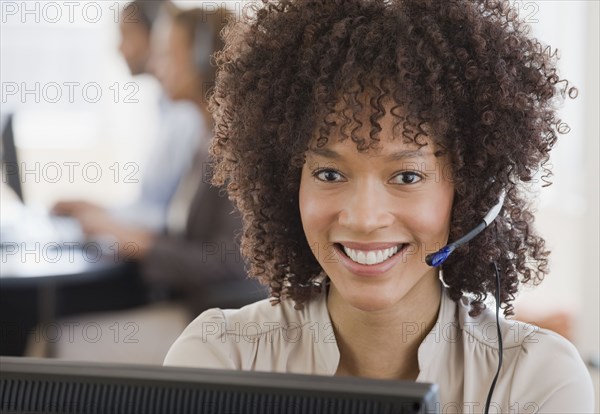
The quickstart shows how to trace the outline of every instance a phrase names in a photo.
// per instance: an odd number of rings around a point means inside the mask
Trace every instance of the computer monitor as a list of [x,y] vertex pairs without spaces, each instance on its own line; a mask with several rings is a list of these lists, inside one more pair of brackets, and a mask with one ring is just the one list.
[[438,385],[405,381],[390,381],[348,377],[335,377],[289,374],[150,366],[74,362],[49,359],[0,357],[0,411],[15,413],[130,413],[277,414],[376,414],[435,413],[438,409]]
[[3,126],[2,137],[2,149],[1,153],[2,169],[2,175],[6,175],[6,181],[11,188],[21,201],[23,201],[23,194],[21,184],[21,180],[16,147],[13,126],[13,116],[9,114],[4,127]]

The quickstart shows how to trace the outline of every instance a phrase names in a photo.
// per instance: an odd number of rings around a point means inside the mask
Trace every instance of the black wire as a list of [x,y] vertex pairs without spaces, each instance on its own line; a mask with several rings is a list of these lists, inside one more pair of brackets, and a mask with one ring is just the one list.
[[498,367],[494,378],[490,387],[486,402],[484,414],[488,414],[492,396],[502,364],[503,351],[503,347],[502,338],[499,321],[500,305],[500,274],[496,262],[492,262],[494,267],[496,275],[496,290],[495,294],[496,304],[496,318],[498,341],[499,358]]

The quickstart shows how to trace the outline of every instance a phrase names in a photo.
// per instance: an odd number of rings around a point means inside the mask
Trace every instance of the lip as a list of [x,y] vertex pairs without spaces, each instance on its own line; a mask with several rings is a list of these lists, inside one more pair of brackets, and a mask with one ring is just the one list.
[[[336,243],[334,245],[334,249],[342,265],[348,269],[352,273],[362,276],[376,276],[385,273],[395,266],[398,262],[404,259],[409,244],[404,244],[403,248],[400,250],[393,256],[387,260],[381,263],[372,265],[365,265],[357,263],[352,260],[342,251],[340,246]],[[387,244],[384,243],[380,245],[387,245],[387,248],[396,246],[401,243]],[[372,246],[379,245],[377,244],[372,244],[366,245],[362,244],[363,247],[368,246],[372,248],[369,250],[375,250]],[[354,248],[344,243],[345,247]]]

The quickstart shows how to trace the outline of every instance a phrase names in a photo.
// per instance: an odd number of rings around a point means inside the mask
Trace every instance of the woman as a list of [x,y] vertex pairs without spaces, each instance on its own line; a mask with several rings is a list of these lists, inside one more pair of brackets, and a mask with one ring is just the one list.
[[[547,272],[548,251],[533,230],[533,218],[518,182],[530,182],[541,166],[548,179],[546,163],[558,134],[558,121],[552,105],[557,96],[576,93],[557,76],[554,58],[533,38],[503,1],[320,1],[266,1],[253,20],[246,18],[228,30],[212,106],[218,132],[211,148],[217,163],[213,182],[226,185],[244,220],[242,251],[251,263],[250,274],[270,286],[272,299],[237,310],[209,310],[198,317],[172,346],[164,364],[175,365],[413,380],[440,384],[441,412],[483,411],[488,395],[497,412],[592,412],[593,392],[589,375],[575,348],[558,334],[504,319],[499,326],[504,341],[503,366],[492,388],[500,355],[495,313],[483,304],[488,295],[498,295],[506,316],[512,315],[512,302],[521,284],[539,283]],[[470,232],[495,205],[503,206],[498,217],[470,243],[459,248],[438,268],[427,265],[425,257]]]

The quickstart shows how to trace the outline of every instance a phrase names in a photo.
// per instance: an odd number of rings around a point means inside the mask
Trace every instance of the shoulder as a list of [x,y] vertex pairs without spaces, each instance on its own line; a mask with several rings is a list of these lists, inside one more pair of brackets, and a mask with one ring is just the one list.
[[249,327],[255,324],[262,325],[279,317],[282,312],[278,309],[280,305],[273,305],[266,299],[235,310],[225,310],[217,308],[207,310],[200,314],[195,320],[191,322],[171,347],[165,358],[164,364],[210,368],[232,369],[239,368],[239,361],[235,358],[234,345],[238,348],[249,342],[258,332],[251,332]]
[[273,349],[283,361],[290,349],[302,342],[302,335],[314,320],[314,304],[307,306],[302,310],[295,310],[292,300],[283,300],[274,306],[268,298],[239,309],[210,309],[204,312],[193,321],[171,347],[165,359],[165,365],[174,365],[224,369],[258,369],[273,370],[277,363]]
[[164,106],[161,126],[164,134],[170,134],[170,138],[181,144],[182,142],[189,145],[180,151],[189,151],[192,144],[197,146],[199,138],[208,132],[208,125],[205,120],[203,115],[199,111],[193,103],[181,101],[170,102]]
[[163,110],[165,114],[170,120],[177,121],[190,120],[194,122],[194,124],[198,125],[203,123],[203,120],[201,114],[195,105],[189,102],[185,101],[176,101],[168,100],[163,106]]
[[511,397],[512,401],[536,401],[539,413],[559,413],[568,412],[591,413],[594,409],[594,392],[590,374],[578,351],[571,342],[554,332],[548,330],[535,327],[535,333],[528,336],[527,340],[522,342],[517,362],[519,367],[514,371]]
[[223,312],[219,309],[211,309],[204,312],[188,325],[181,335],[177,339],[168,351],[164,361],[164,365],[171,365],[191,367],[210,368],[232,368],[230,360],[227,357],[227,350],[220,347],[209,346],[213,343],[211,326],[219,325],[224,321]]
[[[471,341],[498,350],[498,329],[496,321],[496,317],[495,308],[486,308],[476,317],[469,316],[470,304],[470,299],[464,296],[458,303],[458,322],[459,328]],[[537,326],[514,320],[509,320],[500,315],[499,322],[499,326],[504,350],[525,347],[532,343],[536,343],[536,336],[541,328]]]
[[[554,332],[529,324],[514,320],[508,320],[501,317],[500,324],[503,346],[503,366],[501,374],[510,377],[509,393],[508,398],[512,403],[519,403],[519,408],[532,403],[540,413],[581,412],[593,412],[594,404],[594,393],[590,375],[575,346],[566,339]],[[468,337],[478,347],[494,354],[498,354],[498,342],[495,309],[486,308],[476,319],[468,315],[468,299],[464,298],[459,303],[459,323],[464,337]]]

